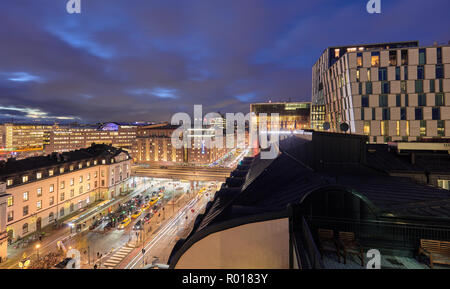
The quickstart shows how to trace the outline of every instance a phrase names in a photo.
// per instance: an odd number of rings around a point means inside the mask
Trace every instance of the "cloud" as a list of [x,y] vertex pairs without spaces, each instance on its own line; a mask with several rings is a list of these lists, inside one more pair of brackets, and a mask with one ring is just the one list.
[[450,9],[450,2],[445,0],[420,1],[416,0],[383,1],[382,15],[369,15],[365,10],[365,1],[357,0],[342,1],[324,0],[312,1],[282,0],[211,1],[205,0],[180,1],[176,0],[135,0],[132,5],[125,1],[96,0],[83,2],[82,15],[70,15],[65,12],[65,5],[53,0],[36,1],[5,1],[0,12],[0,55],[4,56],[0,62],[0,103],[2,107],[19,108],[23,110],[1,109],[0,114],[4,118],[22,112],[22,117],[43,116],[36,119],[69,116],[85,122],[168,120],[175,112],[191,112],[194,104],[202,104],[205,112],[214,111],[248,113],[250,102],[289,100],[308,101],[311,97],[311,67],[325,48],[329,46],[361,43],[412,40],[423,40],[423,44],[428,45],[434,41],[445,42],[449,40],[450,18],[444,13]]

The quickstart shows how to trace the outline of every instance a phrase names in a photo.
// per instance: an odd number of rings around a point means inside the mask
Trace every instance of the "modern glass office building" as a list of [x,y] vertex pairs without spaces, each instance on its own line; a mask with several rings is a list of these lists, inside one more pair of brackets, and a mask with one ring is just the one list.
[[429,47],[420,47],[418,41],[406,42],[331,47],[326,49],[312,68],[312,105],[325,105],[325,122],[330,123],[330,132],[341,132],[342,123],[346,123],[349,128],[346,132],[351,133],[368,135],[371,143],[385,143],[391,141],[419,141],[436,138],[441,139],[450,137],[450,45],[436,45]]
[[310,129],[310,122],[311,102],[286,102],[274,103],[270,102],[268,103],[255,103],[250,105],[250,111],[252,114],[252,120],[259,128],[260,120],[260,114],[267,114],[267,119],[268,127],[270,127],[271,121],[271,115],[277,113],[279,117],[279,128],[282,130],[286,130],[290,131],[295,130]]

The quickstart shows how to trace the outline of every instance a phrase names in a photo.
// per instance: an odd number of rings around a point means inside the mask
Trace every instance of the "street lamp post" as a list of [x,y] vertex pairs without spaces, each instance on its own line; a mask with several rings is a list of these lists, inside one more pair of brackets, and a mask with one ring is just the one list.
[[41,245],[39,244],[38,244],[35,246],[37,254],[37,259],[39,260],[40,259],[39,256],[39,249]]

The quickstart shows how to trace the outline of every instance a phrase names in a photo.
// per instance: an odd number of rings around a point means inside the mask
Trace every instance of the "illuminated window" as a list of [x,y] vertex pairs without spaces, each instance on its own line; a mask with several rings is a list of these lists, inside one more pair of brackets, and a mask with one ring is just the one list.
[[61,167],[60,170],[60,174],[64,173],[64,167]]
[[65,186],[65,182],[63,181],[61,181],[60,186],[61,189],[64,189]]
[[406,135],[406,136],[410,136],[410,130],[409,121],[406,121],[405,131]]
[[366,135],[370,135],[371,128],[370,127],[370,121],[365,121],[364,124],[364,134]]
[[40,210],[42,207],[42,201],[37,201],[36,208],[37,206],[37,210]]
[[371,57],[371,65],[372,67],[377,66],[379,66],[380,62],[380,52],[372,52]]
[[8,197],[7,202],[8,207],[10,207],[14,205],[14,198],[15,197],[12,196]]
[[448,190],[450,190],[450,180],[438,180],[438,187]]
[[13,180],[12,179],[8,179],[7,182],[7,186],[11,186],[13,184]]
[[340,54],[340,49],[336,49],[334,50],[335,56],[335,58],[339,58]]
[[37,195],[38,197],[42,196],[42,188],[38,188],[37,191]]
[[28,201],[29,197],[29,196],[28,192],[24,192],[23,195],[23,201]]
[[445,121],[441,120],[437,121],[437,132],[438,136],[444,137],[445,135]]
[[23,184],[24,183],[28,181],[28,176],[23,176],[22,179]]
[[49,176],[53,176],[54,172],[53,170],[49,170]]
[[397,136],[400,136],[400,121],[397,121],[396,124],[396,132]]
[[41,179],[42,177],[42,173],[40,172],[39,171],[36,175],[37,180],[38,179]]
[[50,185],[49,190],[50,192],[54,192],[54,185],[52,185],[54,184]]
[[358,53],[357,56],[357,65],[358,67],[362,67],[363,65],[363,58],[362,53]]
[[367,80],[370,81],[371,81],[371,70],[369,67],[367,70]]
[[388,135],[388,122],[386,121],[381,121],[381,127],[380,125],[381,131],[381,135],[383,136]]
[[427,121],[424,120],[420,121],[420,136],[426,136],[427,132],[426,130],[427,130],[426,126],[426,122]]

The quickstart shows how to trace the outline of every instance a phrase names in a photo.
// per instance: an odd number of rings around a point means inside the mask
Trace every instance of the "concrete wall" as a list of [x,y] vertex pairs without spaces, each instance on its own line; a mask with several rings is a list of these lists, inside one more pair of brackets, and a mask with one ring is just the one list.
[[243,225],[212,234],[199,241],[186,251],[180,259],[175,267],[177,269],[281,269],[289,269],[289,220],[286,218]]

